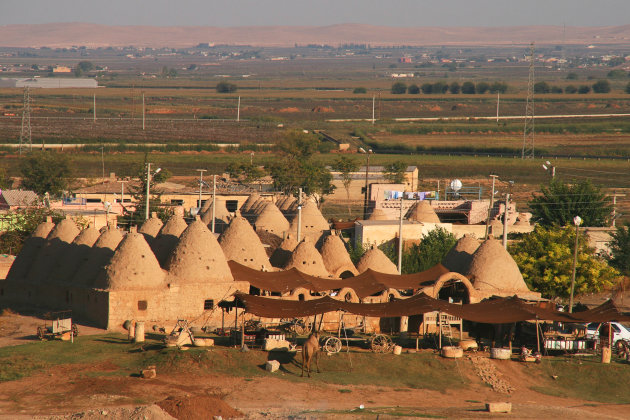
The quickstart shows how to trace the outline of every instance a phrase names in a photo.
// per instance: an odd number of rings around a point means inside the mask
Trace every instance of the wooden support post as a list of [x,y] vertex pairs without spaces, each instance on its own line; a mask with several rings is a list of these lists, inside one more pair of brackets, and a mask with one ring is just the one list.
[[537,350],[540,354],[540,339],[539,322],[537,318],[536,320],[536,327],[537,345]]
[[245,327],[244,316],[244,312],[242,313],[242,317],[241,334],[241,349],[243,349],[245,345]]
[[609,348],[611,351],[612,352],[613,333],[612,327],[612,323],[610,322],[608,323],[609,335],[608,342]]
[[238,305],[236,301],[235,302],[235,322],[234,326],[235,338],[234,345],[236,345],[236,333],[238,330]]
[[442,333],[441,316],[441,312],[438,312],[437,321],[438,328],[439,332],[439,349],[443,348],[442,347]]

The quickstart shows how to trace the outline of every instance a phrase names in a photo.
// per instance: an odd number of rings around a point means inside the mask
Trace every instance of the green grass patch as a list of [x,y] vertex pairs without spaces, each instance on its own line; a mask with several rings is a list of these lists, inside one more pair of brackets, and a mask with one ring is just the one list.
[[352,418],[368,418],[372,419],[382,415],[394,418],[406,417],[415,418],[448,418],[446,417],[422,412],[417,409],[401,407],[371,407],[362,409],[358,408],[347,410],[332,410],[310,411],[305,411],[301,413],[305,415],[312,414],[342,416],[348,416]]

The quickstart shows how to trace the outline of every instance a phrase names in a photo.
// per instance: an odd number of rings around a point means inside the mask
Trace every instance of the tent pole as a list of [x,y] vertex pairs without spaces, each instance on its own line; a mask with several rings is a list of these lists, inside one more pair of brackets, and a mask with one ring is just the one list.
[[609,350],[610,348],[612,353],[612,339],[613,341],[612,332],[612,328],[611,324],[612,324],[609,320],[608,324],[609,334],[608,342],[609,346]]
[[537,350],[540,354],[540,339],[539,326],[539,322],[537,318],[536,321],[536,327],[537,345]]
[[244,311],[242,314],[243,321],[242,319],[241,332],[241,349],[244,349],[245,343],[245,328],[244,315]]
[[439,349],[443,348],[442,347],[442,333],[441,316],[441,312],[438,312],[437,321],[438,328],[439,332]]
[[234,345],[236,345],[236,333],[238,330],[238,305],[235,301],[235,322],[234,326],[235,334],[235,338]]

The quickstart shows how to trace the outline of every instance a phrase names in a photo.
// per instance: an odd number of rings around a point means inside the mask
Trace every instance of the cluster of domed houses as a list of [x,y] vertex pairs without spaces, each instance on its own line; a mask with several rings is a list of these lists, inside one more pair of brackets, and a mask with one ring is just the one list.
[[[106,329],[119,329],[125,320],[132,319],[167,325],[181,319],[195,320],[198,324],[219,326],[221,322],[221,310],[217,310],[219,302],[230,299],[234,292],[265,294],[287,299],[310,299],[326,294],[343,298],[338,290],[362,273],[383,273],[391,277],[399,275],[396,267],[376,246],[369,249],[354,266],[342,238],[335,233],[314,203],[308,200],[301,208],[301,242],[296,240],[298,230],[295,198],[282,196],[269,200],[253,194],[236,213],[228,212],[224,202],[218,200],[214,212],[211,205],[205,205],[198,217],[188,225],[179,210],[164,224],[154,215],[139,228],[125,233],[111,225],[99,231],[89,225],[82,231],[70,217],[55,225],[49,218],[38,226],[17,257],[5,281],[0,283],[0,298],[6,305],[26,305],[49,309],[71,309],[75,317]],[[413,293],[422,291],[433,297],[473,303],[492,295],[506,296],[516,294],[524,298],[539,299],[538,293],[529,291],[515,263],[499,241],[490,238],[482,243],[469,236],[463,236],[449,253],[431,280],[414,286]],[[331,290],[297,295],[285,280],[293,275],[327,279]],[[253,280],[257,271],[273,282],[276,275],[288,284],[283,290],[261,290]],[[368,299],[353,294],[353,299],[368,302],[381,301],[400,292],[386,286]],[[433,217],[419,204],[410,214],[416,218]],[[213,213],[215,230],[221,233],[218,239],[211,231]],[[331,280],[338,280],[339,287],[335,288]],[[375,212],[371,217],[383,217]]]

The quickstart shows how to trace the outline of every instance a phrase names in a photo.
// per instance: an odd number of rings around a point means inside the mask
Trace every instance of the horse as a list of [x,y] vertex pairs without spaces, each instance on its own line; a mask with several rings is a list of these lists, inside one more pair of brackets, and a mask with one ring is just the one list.
[[320,373],[320,370],[318,362],[320,350],[319,339],[319,332],[313,332],[308,338],[305,342],[302,348],[302,370],[301,377],[303,377],[304,371],[305,365],[306,367],[308,376],[310,379],[310,365],[314,356],[317,368],[317,372]]

